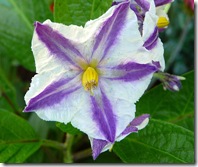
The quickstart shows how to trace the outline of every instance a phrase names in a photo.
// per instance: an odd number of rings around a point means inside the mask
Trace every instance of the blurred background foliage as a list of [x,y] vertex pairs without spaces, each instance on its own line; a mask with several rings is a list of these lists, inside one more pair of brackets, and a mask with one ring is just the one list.
[[[58,128],[56,122],[46,122],[37,117],[36,113],[24,113],[22,112],[25,105],[24,96],[29,87],[31,80],[35,73],[34,59],[31,50],[31,41],[33,30],[33,25],[36,20],[42,22],[47,19],[54,20],[54,13],[53,0],[0,0],[0,113],[8,112],[12,113],[13,119],[10,123],[14,125],[21,121],[25,124],[28,123],[27,127],[32,129],[28,132],[35,131],[28,135],[30,139],[40,138],[44,141],[47,140],[51,140],[62,143],[65,141],[65,133]],[[186,6],[183,0],[175,0],[170,9],[168,14],[170,19],[170,24],[166,31],[160,33],[160,37],[164,44],[165,52],[164,54],[166,62],[166,71],[173,74],[181,75],[194,69],[194,12],[190,8]],[[100,155],[96,161],[93,161],[90,153],[90,145],[87,136],[79,132],[75,137],[75,138],[72,150],[74,154],[74,162],[78,162],[89,163],[87,162],[103,163],[122,162],[120,158],[113,152],[106,152]],[[24,160],[11,159],[7,159],[6,162],[33,162],[38,163],[42,162],[55,163],[63,162],[64,153],[59,150],[58,143],[56,148],[48,143],[39,143],[40,140],[34,140],[34,148],[37,148],[32,155],[24,155]],[[193,115],[191,115],[191,122],[189,126],[186,124],[187,129],[193,130]],[[0,120],[1,125],[8,123],[6,114],[3,114],[4,120]],[[18,146],[15,153],[22,149],[22,146]],[[1,156],[4,154],[2,146],[0,146]],[[59,15],[62,13],[55,13],[55,18]],[[160,113],[155,117],[160,119]],[[137,109],[141,110],[140,103]],[[14,119],[14,115],[17,115],[17,119]],[[43,145],[39,150],[39,144]],[[107,6],[106,1],[104,5],[102,2],[102,5]],[[147,99],[146,95],[142,100]],[[103,11],[98,11],[98,15]],[[193,85],[193,77],[191,77],[192,83]],[[23,120],[18,119],[18,117],[23,118]],[[87,8],[91,7],[88,3]],[[21,138],[23,138],[23,134],[21,134]],[[193,86],[190,91],[193,91]],[[87,18],[81,18],[86,20]],[[24,119],[27,121],[24,123]],[[10,154],[9,150],[7,154]]]

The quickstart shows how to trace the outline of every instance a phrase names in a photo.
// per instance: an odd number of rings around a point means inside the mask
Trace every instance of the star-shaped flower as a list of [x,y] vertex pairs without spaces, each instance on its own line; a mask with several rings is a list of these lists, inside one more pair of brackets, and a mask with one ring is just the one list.
[[[110,8],[106,13],[97,19],[87,22],[84,28],[73,25],[67,26],[57,23],[53,23],[48,20],[43,23],[36,22],[32,43],[32,48],[35,60],[37,73],[33,78],[29,91],[25,94],[25,100],[27,105],[23,112],[36,112],[39,117],[45,120],[62,122],[66,124],[70,122],[75,127],[79,129],[88,135],[91,141],[95,140],[104,141],[111,144],[130,133],[130,128],[126,131],[127,127],[133,127],[131,132],[139,130],[135,125],[129,125],[135,119],[135,103],[142,95],[147,88],[149,84],[154,72],[158,71],[162,62],[163,48],[155,48],[160,56],[153,61],[153,53],[147,50],[144,46],[144,41],[138,29],[138,21],[136,15],[130,8],[130,2],[123,2]],[[142,124],[141,120],[138,124]]]

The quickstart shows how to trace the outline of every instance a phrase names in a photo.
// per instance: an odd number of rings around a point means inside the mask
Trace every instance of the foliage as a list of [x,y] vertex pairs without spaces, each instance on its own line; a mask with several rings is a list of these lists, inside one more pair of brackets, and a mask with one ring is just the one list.
[[[187,79],[181,82],[183,86],[180,92],[172,92],[164,91],[161,84],[154,80],[149,89],[137,104],[136,116],[144,113],[148,113],[152,116],[149,125],[144,129],[139,132],[130,135],[120,142],[115,143],[112,152],[106,152],[101,154],[96,161],[92,160],[90,146],[87,136],[74,127],[70,124],[66,125],[60,123],[50,122],[46,122],[37,117],[35,113],[23,113],[24,103],[24,95],[28,88],[32,77],[35,73],[35,68],[33,56],[31,49],[31,40],[35,21],[42,22],[47,19],[69,25],[69,24],[84,25],[86,21],[99,17],[102,14],[111,6],[111,0],[87,0],[83,1],[79,0],[54,0],[27,0],[0,0],[0,86],[0,162],[7,163],[20,163],[24,162],[33,163],[51,162],[56,163],[67,162],[69,156],[71,161],[86,163],[175,163],[194,163],[194,70],[194,66],[193,62],[194,56],[194,16],[186,8],[182,0],[175,1],[169,10],[170,25],[165,32],[159,33],[164,44],[166,64],[166,71],[175,74],[182,75]],[[49,9],[54,4],[54,12]]]

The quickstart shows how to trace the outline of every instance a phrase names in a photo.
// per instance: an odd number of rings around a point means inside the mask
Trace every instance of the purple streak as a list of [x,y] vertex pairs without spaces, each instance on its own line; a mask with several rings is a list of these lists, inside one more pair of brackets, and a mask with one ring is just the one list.
[[153,32],[150,36],[145,42],[143,46],[147,49],[150,50],[154,48],[156,46],[158,37],[158,29],[156,26]]
[[54,30],[48,25],[42,24],[38,22],[36,22],[35,25],[35,30],[38,35],[39,39],[40,40],[42,41],[54,57],[58,59],[61,63],[66,63],[68,62],[73,65],[78,67],[78,65],[75,61],[75,57],[78,57],[82,59],[83,57],[79,51],[73,46],[71,42],[60,34],[59,33],[59,32]]
[[154,0],[155,4],[155,6],[161,6],[169,3],[173,1],[174,0]]
[[134,120],[130,123],[130,125],[135,127],[140,125],[144,120],[150,117],[150,115],[148,114],[144,114],[140,116],[135,118],[136,119],[132,119]]
[[90,96],[91,98],[92,107],[93,117],[94,121],[96,122],[100,129],[102,133],[105,137],[107,141],[112,142],[116,141],[115,140],[116,128],[116,119],[113,112],[112,106],[109,100],[102,90],[101,91],[101,95],[96,97],[94,96]]
[[157,71],[158,69],[155,65],[149,64],[139,64],[134,62],[130,62],[124,65],[123,64],[116,66],[118,67],[113,67],[112,70],[120,70],[120,72],[117,72],[122,74],[119,76],[111,76],[113,77],[108,79],[117,80],[122,80],[126,82],[135,81],[139,80],[144,77],[148,75]]
[[141,125],[144,120],[150,117],[150,115],[148,114],[144,114],[134,119],[133,120],[129,125],[122,133],[121,135],[126,135],[134,132],[138,132],[138,130],[137,126]]
[[94,139],[93,140],[92,151],[93,159],[95,160],[101,152],[103,149],[108,143],[108,142],[104,140]]
[[122,135],[126,135],[131,133],[138,132],[138,128],[132,126],[128,126],[121,134]]
[[63,86],[67,84],[72,80],[70,79],[63,79],[65,80],[60,80],[51,84],[47,87],[40,93],[36,96],[31,99],[25,109],[24,112],[32,112],[38,110],[38,109],[47,108],[59,103],[65,98],[66,98],[72,93],[80,88],[80,86],[73,86],[72,84],[73,87],[69,89],[64,89]]
[[145,11],[148,11],[150,7],[150,3],[146,0],[135,0],[138,5]]
[[[101,57],[101,60],[106,56],[110,48],[116,43],[117,37],[123,28],[124,27],[127,14],[128,10],[127,9],[129,6],[129,1],[128,3],[124,3],[117,8],[114,12],[112,16],[105,21],[102,26],[99,33],[97,35],[95,39],[95,42],[92,53],[92,57],[97,49],[102,49],[104,50]],[[104,41],[104,45],[103,43]]]

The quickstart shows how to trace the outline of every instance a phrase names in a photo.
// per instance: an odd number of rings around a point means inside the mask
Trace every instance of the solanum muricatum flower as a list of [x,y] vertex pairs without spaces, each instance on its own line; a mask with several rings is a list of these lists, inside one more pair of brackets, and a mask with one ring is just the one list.
[[[136,15],[130,8],[130,3],[127,1],[111,7],[107,12],[97,19],[87,22],[84,27],[72,25],[68,26],[61,24],[52,22],[48,20],[43,23],[36,22],[32,42],[32,49],[35,60],[37,74],[33,77],[30,88],[24,97],[27,105],[23,112],[35,112],[42,119],[49,121],[58,121],[66,124],[70,122],[72,125],[88,135],[91,142],[96,141],[104,141],[112,144],[117,140],[121,140],[122,136],[126,129],[135,118],[135,104],[143,94],[147,88],[154,73],[160,69],[160,65],[162,64],[163,48],[156,48],[159,58],[153,59],[153,54],[143,46],[144,41],[138,28],[138,23]],[[144,122],[144,127],[148,122],[148,115]],[[138,122],[142,125],[142,120]],[[129,134],[130,127],[127,133]]]

